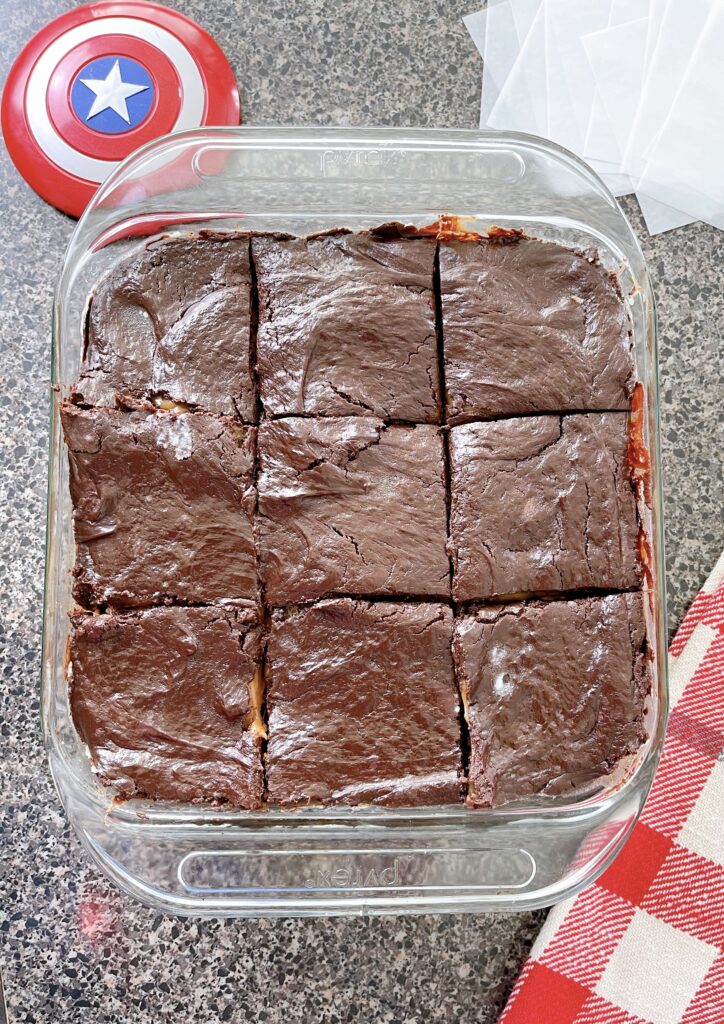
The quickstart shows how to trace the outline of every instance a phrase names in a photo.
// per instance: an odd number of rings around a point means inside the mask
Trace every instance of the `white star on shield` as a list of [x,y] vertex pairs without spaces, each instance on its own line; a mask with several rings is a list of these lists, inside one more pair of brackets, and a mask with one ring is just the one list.
[[123,82],[120,71],[118,58],[105,79],[80,79],[81,83],[95,93],[95,98],[86,117],[86,121],[109,108],[115,111],[126,123],[130,123],[126,100],[130,97],[149,88],[147,85],[137,85]]

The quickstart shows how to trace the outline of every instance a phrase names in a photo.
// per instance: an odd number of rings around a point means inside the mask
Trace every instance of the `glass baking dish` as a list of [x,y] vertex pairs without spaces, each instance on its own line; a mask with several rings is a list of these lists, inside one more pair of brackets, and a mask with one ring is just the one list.
[[[648,791],[662,744],[666,710],[665,614],[655,325],[652,292],[642,254],[627,219],[597,176],[574,156],[553,144],[525,135],[474,131],[322,129],[205,128],[156,140],[127,159],[99,190],[76,227],[65,258],[55,297],[52,367],[53,382],[44,627],[42,712],[51,771],[69,818],[94,860],[120,887],[159,911],[220,916],[309,915],[522,910],[547,905],[571,896],[591,882],[615,856],[633,826]],[[647,712],[648,740],[640,752],[595,788],[575,798],[542,798],[492,810],[471,811],[461,806],[407,810],[372,808],[245,811],[134,800],[122,804],[98,784],[69,714],[65,672],[73,549],[67,463],[59,423],[59,401],[78,374],[88,297],[101,275],[144,236],[164,229],[281,230],[302,234],[337,226],[363,228],[391,220],[426,226],[442,215],[458,217],[457,227],[483,232],[495,225],[584,248],[596,246],[605,265],[616,271],[630,309],[638,374],[643,386],[643,435],[651,457],[649,498],[646,503],[648,636],[653,658],[653,688]]]

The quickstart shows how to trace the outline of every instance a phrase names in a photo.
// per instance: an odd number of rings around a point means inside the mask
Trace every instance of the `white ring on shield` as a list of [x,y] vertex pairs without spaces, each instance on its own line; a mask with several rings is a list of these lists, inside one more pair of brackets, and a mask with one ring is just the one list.
[[61,59],[75,46],[92,38],[110,34],[125,35],[144,40],[160,49],[175,66],[182,85],[181,107],[172,131],[178,131],[200,126],[204,111],[204,86],[198,67],[192,55],[179,39],[163,28],[138,19],[122,17],[109,17],[88,22],[71,29],[53,42],[41,56],[31,72],[26,91],[26,111],[30,130],[45,153],[62,170],[91,182],[100,184],[117,165],[119,161],[93,158],[73,148],[58,134],[49,117],[47,110],[47,91],[52,73]]

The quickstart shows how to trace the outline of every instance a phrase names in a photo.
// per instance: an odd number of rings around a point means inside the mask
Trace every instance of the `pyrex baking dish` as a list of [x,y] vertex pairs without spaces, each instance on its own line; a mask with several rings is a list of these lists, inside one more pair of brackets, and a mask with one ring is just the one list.
[[[469,131],[239,129],[200,129],[156,140],[127,159],[100,189],[77,226],[67,252],[56,292],[53,346],[53,381],[43,659],[43,721],[52,774],[71,822],[100,868],[124,889],[155,908],[185,914],[260,916],[431,912],[528,909],[566,899],[592,881],[614,857],[634,824],[650,785],[662,743],[666,709],[665,619],[655,326],[651,288],[641,251],[624,214],[593,172],[560,147],[525,135]],[[651,455],[650,498],[645,514],[650,554],[648,628],[653,660],[653,687],[647,719],[650,738],[639,754],[593,790],[575,799],[545,798],[489,811],[472,811],[459,806],[408,811],[377,808],[243,811],[135,800],[120,804],[97,783],[69,715],[65,671],[73,548],[67,462],[59,426],[59,398],[78,375],[86,303],[99,276],[143,236],[165,229],[212,226],[218,229],[284,230],[302,234],[335,226],[366,227],[393,219],[425,226],[441,215],[456,215],[465,229],[483,231],[493,225],[521,228],[533,235],[585,248],[596,246],[604,263],[617,272],[631,311],[638,376],[643,384],[643,433]]]

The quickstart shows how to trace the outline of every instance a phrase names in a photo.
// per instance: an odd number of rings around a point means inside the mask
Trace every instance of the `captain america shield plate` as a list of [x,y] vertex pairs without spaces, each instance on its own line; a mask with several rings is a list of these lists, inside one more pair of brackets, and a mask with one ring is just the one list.
[[24,48],[11,69],[2,98],[2,128],[7,147],[15,166],[32,187],[51,204],[78,217],[95,191],[120,161],[138,147],[163,134],[208,125],[237,125],[239,121],[239,98],[233,73],[219,45],[197,24],[181,14],[156,3],[112,0],[78,7],[48,24]]

